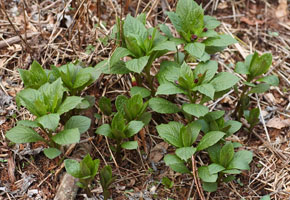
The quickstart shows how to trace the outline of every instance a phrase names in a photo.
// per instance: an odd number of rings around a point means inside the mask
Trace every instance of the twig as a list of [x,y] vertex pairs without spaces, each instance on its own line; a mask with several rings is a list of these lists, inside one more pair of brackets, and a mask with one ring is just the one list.
[[195,159],[193,154],[192,156],[192,171],[195,183],[197,190],[198,193],[200,198],[203,200],[205,200],[205,199],[201,185],[197,176],[198,176],[196,166],[196,164]]

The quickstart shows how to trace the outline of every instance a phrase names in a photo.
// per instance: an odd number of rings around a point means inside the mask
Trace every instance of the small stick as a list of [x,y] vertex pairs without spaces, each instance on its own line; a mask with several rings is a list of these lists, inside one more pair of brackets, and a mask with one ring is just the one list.
[[206,200],[205,199],[201,185],[197,176],[198,175],[197,172],[195,159],[193,154],[192,156],[192,168],[194,180],[197,190],[197,191],[199,195],[202,200]]

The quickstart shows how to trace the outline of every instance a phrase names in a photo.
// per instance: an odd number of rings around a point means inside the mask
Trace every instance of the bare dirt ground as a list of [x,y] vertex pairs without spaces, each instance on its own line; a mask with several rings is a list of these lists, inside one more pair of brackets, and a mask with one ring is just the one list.
[[[23,87],[17,69],[28,69],[34,59],[45,67],[52,65],[61,65],[78,59],[93,66],[109,56],[115,47],[114,41],[109,37],[117,15],[123,17],[130,12],[133,17],[136,13],[147,12],[148,26],[155,26],[160,23],[167,23],[171,26],[165,12],[175,9],[176,1],[172,0],[153,0],[125,1],[111,0],[105,1],[95,0],[46,0],[42,1],[32,0],[5,0],[0,2],[0,106],[0,199],[53,199],[56,193],[64,172],[63,165],[59,164],[60,159],[49,160],[40,152],[43,147],[41,143],[17,145],[11,145],[5,137],[5,133],[16,124],[16,120],[31,119],[30,113],[23,109],[17,109],[14,99],[16,95]],[[264,195],[270,194],[271,199],[290,199],[290,89],[290,38],[289,1],[285,0],[199,0],[198,3],[202,3],[206,13],[216,17],[222,22],[219,31],[232,34],[240,41],[215,57],[220,63],[220,70],[233,71],[234,64],[256,50],[260,53],[270,51],[273,55],[273,62],[269,74],[274,74],[278,76],[280,81],[279,87],[274,87],[268,92],[262,95],[252,96],[252,107],[259,107],[262,114],[261,121],[255,128],[251,138],[242,128],[232,140],[244,144],[247,150],[251,150],[254,154],[254,159],[251,165],[251,170],[240,175],[237,181],[227,184],[220,185],[218,191],[213,193],[205,193],[206,199],[259,199]],[[103,137],[95,136],[86,142],[92,146],[90,153],[93,157],[101,159],[102,165],[110,164],[117,178],[112,188],[113,199],[185,199],[189,198],[200,199],[191,176],[174,173],[162,162],[163,150],[171,151],[158,136],[154,127],[154,123],[166,122],[170,119],[181,120],[179,115],[163,116],[153,114],[153,121],[146,130],[145,139],[139,136],[135,139],[140,141],[140,150],[127,152],[121,164],[114,163],[106,141]],[[87,89],[87,93],[95,96],[97,100],[104,95],[113,99],[119,94],[127,94],[131,85],[130,75],[118,76],[102,75],[93,87]],[[236,97],[230,94],[212,105],[217,109],[228,110],[235,107]],[[162,176],[166,176],[175,182],[172,189],[167,189],[161,183]],[[98,178],[94,181],[93,194],[101,200],[101,189]],[[78,148],[73,146],[65,153],[69,157],[73,157]],[[84,199],[83,191],[79,190],[76,199]],[[94,117],[94,112],[100,112],[97,108],[87,115]],[[96,128],[103,121],[94,119]],[[202,155],[198,155],[197,162],[201,162]],[[155,68],[159,67],[156,61]],[[173,56],[168,54],[169,59]]]

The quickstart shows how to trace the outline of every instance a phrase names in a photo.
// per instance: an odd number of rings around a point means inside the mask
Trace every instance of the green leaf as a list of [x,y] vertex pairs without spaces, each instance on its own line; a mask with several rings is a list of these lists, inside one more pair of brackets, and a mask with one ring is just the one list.
[[205,74],[205,76],[202,82],[203,83],[208,83],[214,76],[218,69],[218,63],[216,61],[210,60],[204,63],[202,62],[198,64],[194,70],[194,73],[195,77],[199,77],[199,75],[201,75]]
[[224,170],[223,173],[228,174],[240,174],[241,172],[241,171],[236,169],[233,169],[229,170]]
[[21,121],[17,121],[17,125],[21,125],[26,127],[35,128],[40,127],[40,125],[37,121],[25,120],[19,120]]
[[186,126],[181,128],[180,132],[182,139],[184,148],[192,145],[196,140],[202,127],[200,123],[196,121],[190,123]]
[[159,27],[162,32],[169,38],[173,38],[172,34],[168,26],[164,24],[159,24]]
[[174,84],[175,83],[168,82],[165,83],[160,85],[157,90],[156,95],[170,95],[175,94],[186,93],[185,91]]
[[109,62],[110,64],[109,66],[111,67],[120,61],[120,59],[126,56],[131,55],[133,54],[127,49],[122,47],[117,47],[113,53],[111,57]]
[[172,12],[166,12],[166,13],[168,16],[173,25],[178,32],[182,31],[182,22],[180,18],[176,13]]
[[203,43],[195,42],[194,43],[190,43],[185,46],[184,49],[191,55],[196,58],[201,58],[203,55],[205,51],[205,45]]
[[234,169],[247,170],[251,169],[249,167],[249,163],[251,162],[253,157],[253,153],[249,151],[243,150],[241,151],[239,151],[234,154],[234,157],[227,168],[228,169]]
[[219,37],[210,38],[206,39],[203,43],[207,46],[224,47],[228,46],[232,44],[237,43],[237,42],[233,37],[229,35],[224,34],[222,35],[217,36]]
[[55,114],[53,113],[51,114],[45,115],[38,118],[35,120],[40,124],[41,124],[43,128],[53,131],[55,131],[58,126],[60,118],[59,114]]
[[164,160],[165,164],[171,168],[173,170],[179,173],[190,173],[190,172],[186,166],[185,166],[183,161],[178,157],[176,155],[168,154],[164,157]]
[[112,110],[111,101],[110,99],[104,96],[102,96],[99,101],[99,107],[104,114],[108,116],[110,116],[112,114]]
[[97,128],[96,132],[97,134],[106,136],[110,138],[113,138],[113,136],[111,132],[111,128],[109,124],[103,124],[103,125]]
[[270,195],[266,195],[264,196],[259,200],[271,200],[271,199]]
[[91,76],[90,73],[86,73],[84,70],[83,73],[81,69],[76,75],[76,77],[73,84],[73,89],[77,89],[78,88],[82,89],[81,87],[83,87],[84,88],[89,81],[91,80]]
[[255,52],[252,58],[249,70],[250,72],[250,77],[253,78],[261,75],[267,72],[269,69],[272,63],[272,54],[268,53],[266,53],[259,57],[257,52]]
[[126,68],[129,69],[129,70],[140,74],[143,70],[147,63],[149,59],[149,56],[144,56],[137,59],[134,59],[130,60],[125,63],[126,64]]
[[165,50],[170,51],[176,51],[176,46],[174,42],[170,41],[163,41],[165,42],[160,43],[153,47],[153,49],[149,52],[157,51],[161,51]]
[[117,111],[123,114],[125,114],[124,108],[127,103],[128,99],[127,97],[123,95],[118,95],[120,96],[117,96],[115,103],[115,104]]
[[182,148],[178,148],[175,153],[176,153],[177,156],[183,160],[186,161],[196,152],[196,148],[192,147],[180,147]]
[[198,118],[203,116],[207,114],[209,111],[208,107],[198,104],[183,104],[182,109],[187,113],[196,117],[198,117]]
[[201,180],[205,182],[210,182],[212,183],[217,181],[218,175],[217,173],[211,174],[209,171],[209,167],[207,166],[202,166],[198,168],[198,175]]
[[219,163],[220,154],[221,148],[220,144],[216,144],[212,146],[207,149],[207,151],[209,154],[210,160],[214,163]]
[[21,125],[19,125],[13,128],[8,131],[7,132],[5,136],[11,141],[15,143],[27,143],[31,142],[44,141],[44,140],[37,132],[32,129],[28,127],[25,127]]
[[151,98],[149,101],[149,107],[154,111],[158,113],[166,114],[170,114],[179,112],[180,110],[176,105],[162,98],[154,97],[156,98]]
[[167,124],[163,124],[156,126],[157,131],[160,137],[169,143],[175,146],[176,147],[183,147],[183,144],[182,139],[180,136],[180,131],[183,126],[181,123],[172,121]]
[[57,111],[58,115],[59,113],[60,115],[73,109],[79,104],[81,103],[83,98],[76,96],[71,96],[67,97],[59,107]]
[[218,164],[214,163],[213,163],[209,165],[208,168],[210,174],[215,174],[224,170],[225,168],[222,166]]
[[205,95],[206,96],[210,97],[212,100],[214,97],[215,90],[212,84],[203,84],[201,85],[200,85],[194,88],[196,90],[200,92],[200,93]]
[[204,182],[203,181],[202,186],[204,190],[204,191],[211,192],[215,192],[216,191],[218,187],[218,183],[216,182],[212,183]]
[[215,18],[211,16],[205,15],[203,19],[204,19],[204,26],[209,29],[214,29],[220,25],[220,22]]
[[80,134],[81,134],[87,131],[90,127],[91,123],[91,119],[87,117],[78,115],[79,116],[72,116],[66,123],[64,127],[64,129],[69,129],[78,128]]
[[151,94],[151,92],[147,89],[143,87],[134,86],[136,87],[132,87],[130,90],[130,95],[133,96],[139,94],[143,97],[141,98],[145,98],[150,96]]
[[169,179],[168,177],[164,176],[163,178],[162,176],[162,181],[161,181],[163,185],[167,188],[169,188],[169,189],[173,187],[174,183],[174,182]]
[[270,85],[274,86],[278,86],[279,84],[279,78],[277,76],[273,75],[268,75],[270,76],[266,76],[259,79],[256,81],[263,82],[264,82]]
[[209,147],[217,143],[225,134],[225,133],[218,131],[210,131],[212,132],[208,132],[206,135],[205,134],[202,138],[199,143],[197,147],[197,151],[200,151]]
[[249,94],[254,93],[263,93],[267,91],[268,89],[269,91],[270,85],[266,83],[261,83],[259,84],[254,87],[248,92]]
[[126,129],[126,135],[128,138],[131,137],[136,134],[143,128],[144,124],[142,121],[130,121]]
[[240,129],[242,125],[243,124],[237,121],[229,120],[225,122],[224,127],[230,126],[230,128],[225,132],[227,132],[227,136],[229,136],[233,134],[239,130],[240,130]]
[[116,62],[113,66],[110,66],[108,60],[104,60],[94,67],[99,71],[100,71],[105,74],[126,74],[130,73],[130,70],[127,69],[126,66],[125,62],[120,60],[121,61]]
[[119,130],[119,131],[123,132],[125,128],[125,120],[123,115],[119,112],[117,112],[114,116],[114,117],[111,124],[112,131],[115,130]]
[[66,159],[64,162],[65,168],[67,172],[68,173],[74,177],[76,178],[80,178],[81,176],[81,172],[80,163],[78,161],[70,159]]
[[220,164],[224,167],[227,168],[227,167],[233,158],[234,156],[234,152],[235,154],[233,144],[231,142],[227,142],[221,149],[220,153],[219,164]]
[[138,147],[138,142],[136,141],[127,141],[129,142],[125,142],[121,144],[121,147],[125,149],[130,150],[137,149]]
[[49,159],[53,159],[60,155],[61,153],[61,151],[55,148],[47,148],[43,150],[45,151],[44,152],[45,156],[49,158]]
[[206,121],[210,122],[213,121],[214,121],[222,117],[225,113],[225,111],[212,111],[214,112],[210,112],[207,114],[205,116]]
[[211,83],[214,87],[217,92],[220,91],[222,91],[232,87],[233,86],[240,80],[238,77],[231,73],[227,72],[220,72],[211,82]]
[[60,132],[53,136],[52,135],[52,140],[56,143],[62,145],[66,145],[76,143],[78,143],[80,139],[80,133],[77,127],[72,129],[67,129]]
[[131,34],[135,34],[139,36],[141,38],[139,39],[145,40],[145,39],[147,36],[147,31],[143,23],[139,21],[139,20],[135,18],[130,15],[128,15],[125,20],[124,23],[123,28],[125,37],[127,37],[131,35]]
[[249,70],[249,66],[242,62],[238,62],[236,65],[235,70],[236,73],[243,74],[250,74]]

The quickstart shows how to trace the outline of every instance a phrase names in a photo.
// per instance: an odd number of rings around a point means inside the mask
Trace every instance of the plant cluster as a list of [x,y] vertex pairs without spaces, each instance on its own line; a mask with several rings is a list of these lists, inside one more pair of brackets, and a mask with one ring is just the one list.
[[[270,68],[272,61],[272,55],[267,53],[259,56],[257,52],[248,56],[244,62],[237,62],[235,72],[245,76],[241,93],[236,86],[240,79],[234,73],[218,71],[218,62],[211,60],[211,55],[221,51],[237,41],[229,35],[219,33],[214,30],[221,24],[215,18],[205,15],[203,9],[194,0],[179,0],[175,12],[166,13],[178,33],[176,38],[165,23],[153,28],[146,28],[146,14],[141,14],[135,18],[129,15],[123,20],[117,18],[117,23],[113,31],[117,43],[117,47],[109,59],[101,62],[94,67],[82,67],[81,63],[72,63],[59,67],[52,66],[50,70],[44,70],[36,61],[32,64],[30,70],[18,70],[26,88],[18,94],[16,100],[18,105],[27,108],[37,119],[19,121],[16,126],[6,133],[6,137],[14,143],[23,143],[41,141],[45,142],[49,148],[44,150],[44,154],[51,159],[61,155],[61,146],[79,142],[81,134],[88,130],[91,122],[89,118],[76,114],[82,109],[86,109],[95,104],[95,100],[91,96],[80,97],[84,89],[95,81],[101,73],[108,74],[130,74],[136,77],[138,86],[130,88],[130,98],[123,95],[118,96],[113,105],[109,98],[101,97],[98,102],[98,106],[109,122],[98,127],[95,133],[107,137],[115,141],[116,146],[110,146],[120,163],[123,149],[138,149],[138,143],[131,138],[149,124],[152,116],[148,108],[157,113],[164,114],[180,113],[184,118],[184,123],[174,121],[156,126],[159,136],[173,147],[176,152],[167,154],[164,158],[165,164],[175,171],[181,173],[192,173],[191,159],[202,152],[207,152],[208,158],[203,161],[204,165],[198,166],[198,176],[203,182],[204,191],[216,191],[219,183],[231,181],[244,170],[249,170],[249,165],[253,156],[252,152],[242,149],[242,144],[229,141],[230,136],[239,131],[243,124],[239,122],[243,116],[250,125],[249,132],[259,121],[259,110],[255,108],[250,110],[250,95],[254,93],[262,93],[279,84],[277,76],[263,76]],[[86,190],[97,173],[99,165],[99,160],[93,160],[88,154],[80,163],[74,160],[65,160],[65,167],[68,172],[79,179],[79,185]],[[229,120],[225,118],[225,111],[210,111],[207,106],[209,102],[221,97],[233,88],[236,92],[238,99],[236,110],[230,113],[235,120]],[[107,166],[100,171],[100,178],[106,199],[110,196],[109,187],[114,180],[110,166]],[[174,60],[160,62],[160,68],[155,77],[150,73],[153,63],[159,58],[168,53],[174,54]],[[161,180],[166,187],[171,188],[173,183],[167,177]],[[177,104],[175,98],[177,94],[185,96],[187,100]],[[188,66],[189,61],[197,63],[195,67]],[[146,84],[141,80],[146,80],[149,89],[145,88]],[[123,57],[128,57],[127,62],[123,61]],[[155,86],[156,81],[159,86]]]

